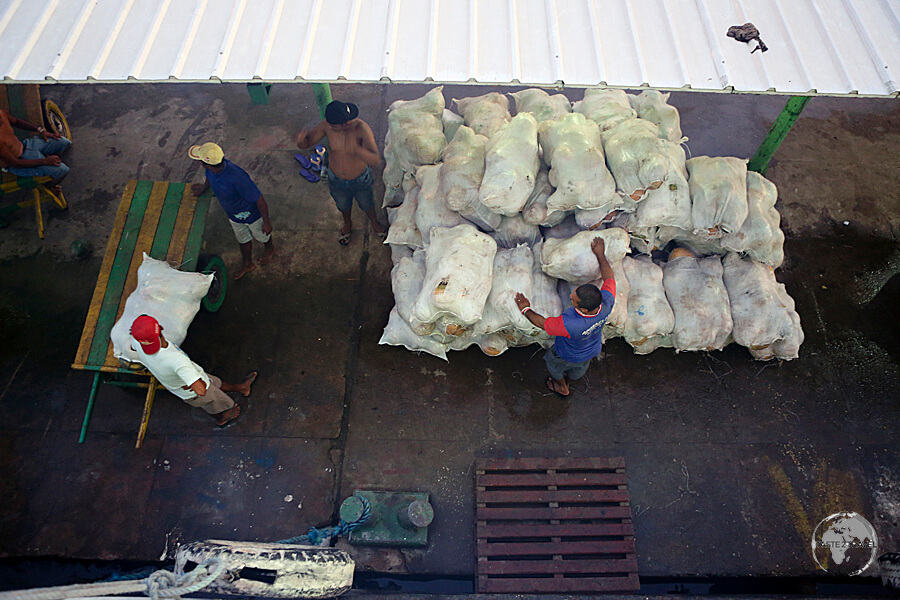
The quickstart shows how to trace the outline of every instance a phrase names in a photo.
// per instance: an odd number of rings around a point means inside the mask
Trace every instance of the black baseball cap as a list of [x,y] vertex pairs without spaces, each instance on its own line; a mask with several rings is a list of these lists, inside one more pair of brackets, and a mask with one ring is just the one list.
[[329,124],[336,125],[342,124],[357,118],[359,113],[358,108],[355,104],[336,101],[332,101],[327,106],[325,112],[325,119]]

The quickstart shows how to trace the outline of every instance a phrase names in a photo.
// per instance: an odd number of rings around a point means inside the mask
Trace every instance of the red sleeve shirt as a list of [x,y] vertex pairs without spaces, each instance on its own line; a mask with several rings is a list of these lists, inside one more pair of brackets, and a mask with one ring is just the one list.
[[614,278],[610,278],[605,280],[604,281],[601,288],[601,292],[605,290],[608,291],[615,297],[616,293],[616,283]]
[[562,316],[559,316],[546,318],[544,324],[544,329],[546,333],[552,336],[557,336],[569,338],[570,336],[569,332],[566,330]]

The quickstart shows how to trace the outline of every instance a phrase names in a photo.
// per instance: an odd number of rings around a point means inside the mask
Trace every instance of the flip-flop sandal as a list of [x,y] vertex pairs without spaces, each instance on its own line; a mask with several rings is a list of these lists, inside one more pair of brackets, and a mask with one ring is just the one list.
[[[250,385],[252,386],[258,378],[259,374],[258,371],[251,371],[245,376],[244,380],[245,382],[249,380]],[[245,398],[249,398],[250,395],[248,394]]]
[[305,168],[300,168],[300,175],[304,177],[308,182],[314,183],[320,181],[320,177],[311,171]]
[[322,159],[320,155],[315,154],[310,156],[308,160],[311,166],[306,168],[313,170],[311,171],[320,172],[322,164],[321,166]]
[[566,397],[570,394],[564,394],[558,391],[554,387],[554,381],[552,377],[548,377],[545,383],[546,387],[552,392],[562,397]]
[[221,429],[225,428],[239,420],[242,416],[243,412],[239,404],[235,403],[233,407],[224,411],[224,415],[225,421],[221,423],[216,423],[217,428]]
[[339,244],[342,246],[348,246],[350,242],[352,231],[347,233],[339,232]]
[[294,158],[300,163],[301,167],[309,170],[313,168],[313,162],[302,153],[294,154]]

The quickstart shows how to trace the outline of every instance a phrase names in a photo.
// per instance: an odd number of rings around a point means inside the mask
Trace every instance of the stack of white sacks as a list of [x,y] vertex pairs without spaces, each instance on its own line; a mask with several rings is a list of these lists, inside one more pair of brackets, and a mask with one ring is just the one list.
[[[535,343],[548,347],[553,340],[519,314],[513,296],[522,291],[540,315],[555,316],[571,305],[569,295],[576,286],[598,279],[600,270],[589,246],[593,237],[602,236],[617,280],[617,303],[603,330],[605,339],[622,336],[640,355],[664,346],[683,351],[719,350],[733,341],[744,346],[759,360],[797,358],[803,334],[793,301],[773,275],[784,259],[775,185],[747,168],[744,158],[698,156],[686,161],[678,111],[667,103],[668,95],[651,90],[632,96],[620,90],[590,89],[573,105],[564,97],[533,88],[512,94],[517,114],[511,115],[509,97],[496,93],[453,101],[461,116],[446,109],[441,86],[416,100],[395,102],[390,108],[386,141],[385,200],[391,227],[385,243],[392,245],[392,286],[396,302],[381,342],[446,358],[446,352],[477,344],[487,355],[497,356],[510,347]],[[674,241],[680,246],[663,262],[651,259],[650,252]]]

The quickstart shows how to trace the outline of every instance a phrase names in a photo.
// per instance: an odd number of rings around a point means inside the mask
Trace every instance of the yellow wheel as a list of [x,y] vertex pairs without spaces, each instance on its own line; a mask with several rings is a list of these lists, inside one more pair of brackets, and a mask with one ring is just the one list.
[[60,108],[55,103],[50,100],[43,101],[43,107],[45,126],[51,132],[61,135],[72,142],[71,130]]

